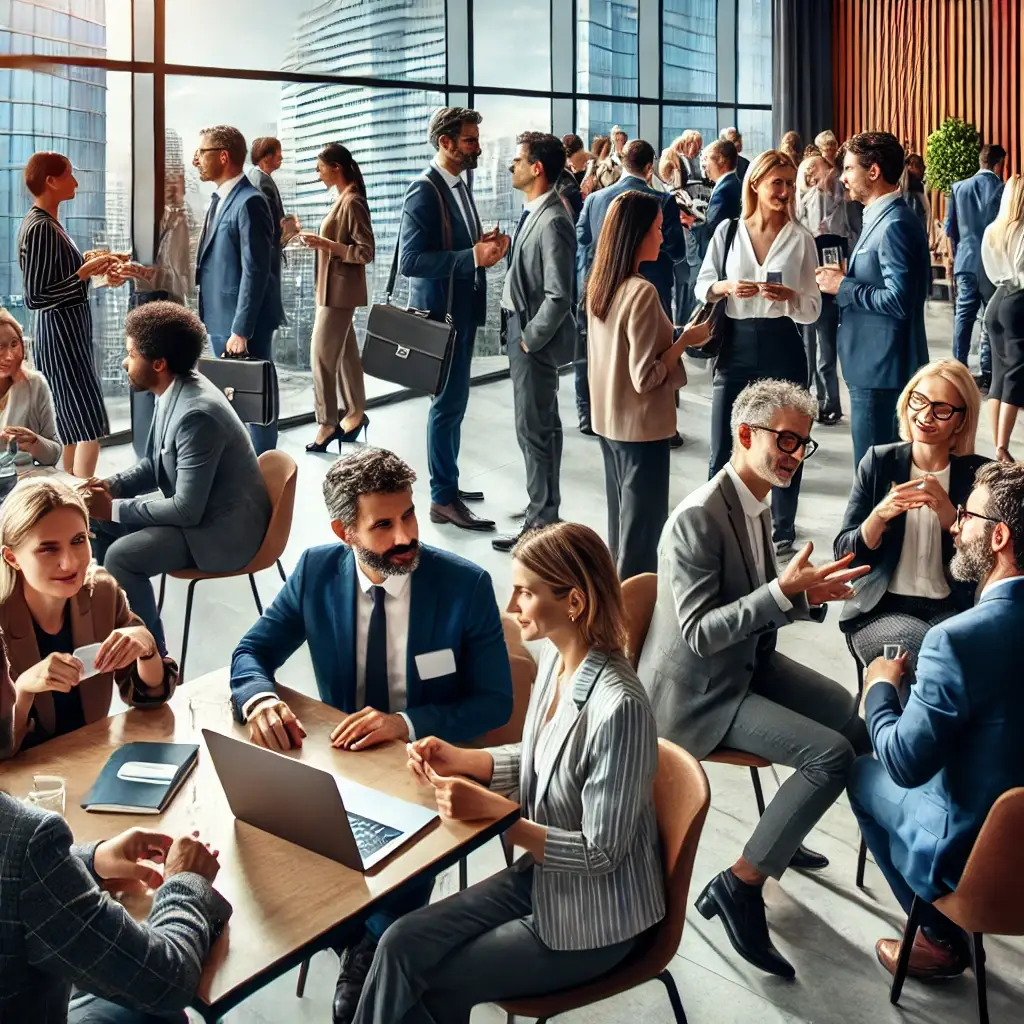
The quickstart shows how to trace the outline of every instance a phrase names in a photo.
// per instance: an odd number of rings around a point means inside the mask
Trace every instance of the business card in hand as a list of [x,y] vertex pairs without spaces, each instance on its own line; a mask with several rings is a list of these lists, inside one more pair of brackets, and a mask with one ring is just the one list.
[[90,678],[97,673],[95,666],[96,657],[103,643],[95,643],[77,648],[73,651],[73,656],[79,660],[83,666],[83,670],[80,676],[80,681]]

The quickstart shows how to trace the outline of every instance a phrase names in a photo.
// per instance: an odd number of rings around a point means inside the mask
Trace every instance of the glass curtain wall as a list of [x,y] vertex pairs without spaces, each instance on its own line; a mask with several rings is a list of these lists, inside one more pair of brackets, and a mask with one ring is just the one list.
[[[639,133],[641,103],[649,135],[666,145],[686,128],[698,128],[708,141],[722,124],[737,122],[749,153],[770,144],[771,0],[574,0],[571,35],[554,26],[568,24],[559,0],[217,0],[0,0],[0,302],[15,313],[31,340],[34,316],[24,305],[17,249],[17,231],[31,201],[23,183],[23,167],[32,152],[51,148],[69,156],[81,185],[77,197],[61,211],[67,230],[80,248],[133,249],[137,259],[150,260],[162,209],[186,218],[194,251],[211,191],[191,165],[200,130],[215,124],[235,124],[250,142],[260,135],[281,139],[283,162],[275,177],[286,209],[314,230],[333,202],[316,176],[316,155],[327,142],[341,141],[353,152],[365,177],[377,244],[377,259],[368,269],[372,301],[381,299],[397,237],[403,192],[432,159],[425,128],[433,110],[446,103],[466,103],[480,110],[482,155],[472,185],[483,222],[509,231],[520,215],[521,197],[512,190],[508,167],[521,131],[577,131],[586,141],[619,125],[631,139]],[[281,368],[284,417],[312,415],[309,344],[314,311],[312,251],[292,244],[285,254],[282,283],[287,322],[278,333],[274,354]],[[128,426],[127,386],[120,363],[130,288],[91,288],[95,356],[115,433]],[[498,300],[505,267],[488,271],[488,323],[478,334],[474,376],[507,367],[498,336]],[[640,54],[655,52],[660,45],[662,58],[657,78],[640,74]],[[390,383],[369,380],[371,398],[394,390]],[[735,35],[731,60],[722,44],[723,30]],[[366,310],[356,320],[361,336]]]

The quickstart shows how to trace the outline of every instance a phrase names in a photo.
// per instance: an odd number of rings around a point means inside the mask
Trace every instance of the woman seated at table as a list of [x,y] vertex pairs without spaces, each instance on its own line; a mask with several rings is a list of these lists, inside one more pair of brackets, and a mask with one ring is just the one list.
[[899,643],[915,657],[929,627],[973,605],[975,584],[955,581],[947,569],[955,549],[950,531],[956,520],[956,505],[966,503],[977,469],[988,460],[974,453],[981,395],[968,369],[958,361],[944,358],[921,367],[905,387],[897,403],[901,442],[871,447],[860,463],[841,530],[834,543],[836,558],[855,551],[855,564],[870,564],[873,570],[861,580],[854,597],[846,601],[839,622],[864,666],[882,654],[885,643]]
[[485,750],[460,749],[431,736],[409,744],[409,766],[420,782],[434,787],[438,809],[446,819],[469,820],[505,816],[518,806],[504,794],[518,792],[522,817],[505,833],[510,842],[528,852],[514,866],[466,890],[403,917],[383,933],[356,1012],[355,1024],[446,1024],[467,1021],[474,1004],[571,988],[607,973],[628,955],[638,936],[665,916],[664,883],[652,789],[658,756],[656,725],[644,689],[624,656],[625,620],[619,581],[607,547],[592,530],[579,524],[559,523],[528,533],[512,552],[513,593],[508,608],[517,618],[524,641],[544,640],[521,743]]
[[[62,482],[44,479],[21,481],[5,500],[0,515],[0,625],[17,694],[14,718],[14,753],[108,716],[115,681],[123,700],[132,707],[160,707],[171,697],[177,680],[177,666],[171,659],[161,659],[152,636],[130,609],[123,591],[105,570],[91,564],[88,512],[80,495]],[[93,664],[96,674],[82,678],[84,663],[73,655],[77,649],[100,643]]]
[[56,465],[64,447],[56,431],[54,403],[49,385],[42,374],[23,365],[26,355],[21,325],[7,309],[0,309],[0,439],[7,442],[16,441],[18,448],[17,463],[29,464],[34,461],[47,466]]

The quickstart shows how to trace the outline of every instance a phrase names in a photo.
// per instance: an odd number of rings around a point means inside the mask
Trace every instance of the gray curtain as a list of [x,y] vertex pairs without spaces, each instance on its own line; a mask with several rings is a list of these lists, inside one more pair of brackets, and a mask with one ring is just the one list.
[[832,0],[773,0],[773,138],[775,145],[787,130],[798,130],[806,146],[822,130],[834,127],[832,63]]

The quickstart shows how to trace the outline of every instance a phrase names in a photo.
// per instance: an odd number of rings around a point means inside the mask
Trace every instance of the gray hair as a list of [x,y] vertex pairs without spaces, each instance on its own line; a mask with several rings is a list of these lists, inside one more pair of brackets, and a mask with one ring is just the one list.
[[730,426],[734,439],[741,424],[768,427],[776,411],[782,409],[791,409],[813,419],[817,412],[817,403],[808,390],[787,380],[766,378],[747,385],[736,398],[731,414]]
[[824,130],[815,137],[814,142],[820,149],[829,143],[834,143],[838,146],[838,139],[832,130]]
[[482,122],[482,115],[474,109],[462,107],[445,107],[437,110],[431,117],[428,128],[428,138],[431,145],[435,150],[439,150],[441,136],[447,137],[456,142],[462,130],[463,125],[467,123],[477,125]]
[[742,133],[734,126],[730,126],[721,130],[718,140],[734,142],[738,139],[742,139]]
[[411,467],[395,454],[385,449],[362,446],[355,454],[338,460],[330,467],[323,484],[323,493],[328,512],[332,521],[338,520],[347,528],[353,527],[358,515],[359,499],[362,495],[376,493],[395,494],[411,488],[417,476]]

